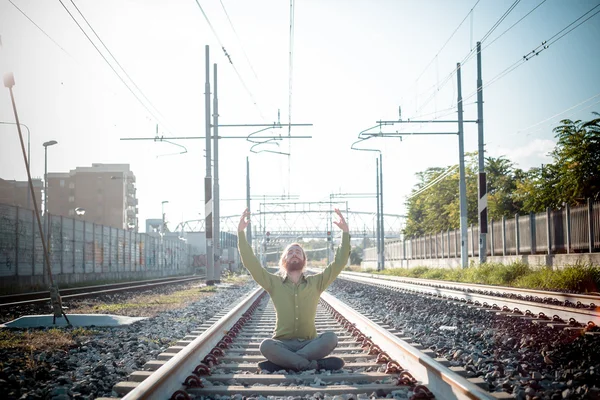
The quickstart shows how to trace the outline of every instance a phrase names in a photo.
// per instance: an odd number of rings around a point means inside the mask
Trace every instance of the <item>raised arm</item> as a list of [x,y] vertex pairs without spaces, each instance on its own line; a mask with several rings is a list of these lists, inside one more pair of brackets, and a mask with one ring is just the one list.
[[259,261],[254,254],[252,249],[246,238],[244,231],[248,224],[250,216],[250,213],[247,208],[242,215],[238,227],[238,248],[243,265],[250,273],[255,281],[266,290],[270,292],[273,274],[271,274],[265,269],[261,265]]
[[340,219],[340,222],[334,222],[342,231],[342,241],[341,245],[337,250],[335,256],[334,261],[325,268],[322,273],[313,276],[313,279],[317,279],[317,286],[322,293],[336,278],[347,264],[350,254],[350,235],[348,226],[344,218],[339,209],[334,210]]

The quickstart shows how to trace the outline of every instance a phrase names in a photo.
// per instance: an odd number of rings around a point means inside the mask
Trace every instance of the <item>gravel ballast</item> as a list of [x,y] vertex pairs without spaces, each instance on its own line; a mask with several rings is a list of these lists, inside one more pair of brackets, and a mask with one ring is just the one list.
[[[20,349],[0,348],[0,399],[50,399],[55,400],[78,399],[93,399],[99,397],[118,397],[111,389],[117,383],[126,379],[130,373],[142,369],[144,364],[153,359],[176,341],[181,339],[204,322],[219,312],[226,309],[257,286],[253,281],[238,285],[225,285],[218,287],[217,291],[202,297],[197,301],[179,309],[161,312],[152,317],[131,325],[114,328],[90,327],[91,334],[79,335],[81,331],[65,328],[61,330],[74,333],[76,341],[65,349],[27,352]],[[120,295],[121,300],[127,295]]]
[[583,335],[578,331],[555,330],[515,318],[501,316],[480,310],[452,305],[445,301],[349,282],[338,278],[330,288],[329,292],[361,312],[377,316],[424,346],[433,349],[438,356],[447,358],[453,365],[465,367],[469,377],[481,377],[489,384],[490,390],[508,392],[518,399],[600,399],[600,335]]

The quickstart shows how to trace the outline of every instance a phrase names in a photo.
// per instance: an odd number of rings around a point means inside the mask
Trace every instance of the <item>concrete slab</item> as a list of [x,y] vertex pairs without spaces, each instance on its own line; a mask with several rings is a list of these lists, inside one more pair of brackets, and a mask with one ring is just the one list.
[[[146,317],[132,317],[116,315],[102,314],[66,314],[72,326],[77,327],[89,327],[93,326],[100,327],[113,327],[129,325],[135,322],[146,319]],[[68,325],[64,317],[55,319],[57,323],[53,324],[53,314],[47,315],[36,315],[24,316],[9,322],[0,325],[0,328],[18,328],[16,329],[27,328],[56,327],[64,327]]]

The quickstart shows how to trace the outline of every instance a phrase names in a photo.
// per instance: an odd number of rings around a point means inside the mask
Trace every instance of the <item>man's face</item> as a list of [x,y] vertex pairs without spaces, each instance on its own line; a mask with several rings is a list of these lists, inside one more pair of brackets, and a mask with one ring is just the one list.
[[288,250],[286,257],[286,268],[288,272],[293,271],[298,271],[303,269],[305,262],[304,258],[304,254],[300,246],[296,245],[292,245]]

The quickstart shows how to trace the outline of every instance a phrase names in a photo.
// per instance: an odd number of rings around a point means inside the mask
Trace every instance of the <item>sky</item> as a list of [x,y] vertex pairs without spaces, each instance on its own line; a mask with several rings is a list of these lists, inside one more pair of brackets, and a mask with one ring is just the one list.
[[[211,92],[214,62],[218,67],[219,124],[262,124],[277,121],[288,124],[291,92],[291,122],[314,124],[310,127],[291,127],[291,136],[312,136],[308,139],[287,139],[254,148],[245,138],[219,140],[219,178],[222,215],[240,215],[245,205],[246,183],[246,156],[250,162],[252,196],[293,195],[299,201],[327,201],[331,193],[376,193],[376,153],[350,149],[360,133],[380,120],[398,120],[400,106],[403,119],[457,119],[457,82],[453,70],[471,53],[477,41],[482,40],[485,154],[496,157],[503,155],[525,170],[551,161],[548,155],[556,143],[552,130],[562,118],[591,120],[593,111],[600,111],[600,52],[600,14],[568,33],[569,29],[600,10],[599,0],[426,0],[307,0],[294,2],[293,44],[290,48],[290,2],[271,0],[242,1],[148,0],[62,0],[119,75],[114,73],[59,1],[0,0],[0,72],[14,72],[14,93],[20,120],[31,129],[31,166],[33,178],[44,176],[43,141],[56,140],[58,144],[48,149],[48,172],[64,172],[94,163],[129,163],[136,177],[140,227],[146,218],[160,218],[163,200],[170,227],[182,221],[204,218],[205,140],[173,140],[183,148],[165,142],[120,140],[135,137],[154,138],[157,124],[160,136],[205,136],[205,45],[210,46]],[[415,174],[430,167],[444,167],[458,163],[457,135],[407,136],[401,138],[374,138],[361,145],[382,151],[385,213],[404,214],[406,197],[417,182]],[[0,123],[0,178],[26,180],[26,173],[15,126]],[[461,68],[465,120],[476,120],[476,57],[469,57]],[[457,124],[399,124],[381,129],[385,132],[457,132]],[[0,122],[15,122],[8,89],[0,87]],[[465,123],[465,152],[477,151],[477,124]],[[374,198],[348,199],[350,210],[375,212]],[[219,135],[246,137],[252,128],[219,128]],[[550,45],[526,61],[518,62],[545,41]],[[287,126],[263,134],[288,136]],[[497,27],[487,34],[515,2],[516,6]],[[78,8],[106,47],[102,45],[74,6]],[[590,13],[561,33],[562,29],[592,9]],[[258,211],[259,201],[253,201],[252,211]],[[261,151],[280,151],[290,156]]]

